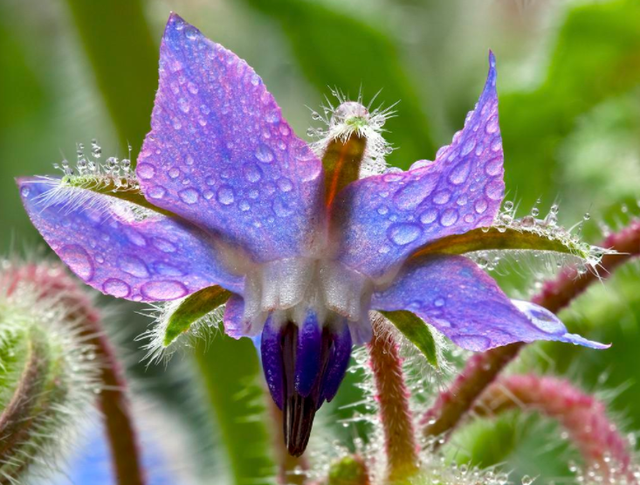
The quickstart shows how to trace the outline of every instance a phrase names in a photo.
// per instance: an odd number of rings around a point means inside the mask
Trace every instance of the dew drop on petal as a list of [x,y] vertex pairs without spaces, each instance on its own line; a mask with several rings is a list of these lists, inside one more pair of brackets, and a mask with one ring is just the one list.
[[144,262],[140,258],[133,256],[128,255],[123,257],[119,258],[118,262],[118,266],[125,272],[135,277],[144,278],[149,276],[148,270]]
[[124,298],[129,296],[131,290],[127,283],[119,279],[114,278],[110,278],[105,281],[102,287],[104,293],[111,295],[118,298]]
[[165,239],[161,238],[153,238],[152,243],[155,247],[161,251],[166,253],[170,253],[175,252],[177,248],[176,247],[173,243]]
[[450,196],[451,196],[450,192],[446,190],[441,190],[435,194],[433,198],[433,202],[440,205],[445,204],[450,200]]
[[440,220],[440,224],[445,227],[453,226],[458,219],[458,211],[454,209],[447,209],[442,213]]
[[168,280],[166,281],[154,281],[144,284],[141,289],[142,294],[149,300],[154,301],[172,300],[185,296],[188,292],[187,288],[181,283],[176,281]]
[[69,266],[71,270],[83,280],[86,281],[91,280],[94,274],[94,266],[88,254],[85,249],[78,245],[65,245],[60,249],[58,253],[61,259]]
[[282,178],[277,181],[277,184],[279,188],[282,192],[288,192],[292,190],[293,186],[292,182],[287,178]]
[[137,166],[137,175],[142,179],[150,179],[154,177],[155,175],[155,167],[152,165],[148,163],[142,163]]
[[483,336],[477,335],[461,335],[452,337],[453,342],[457,345],[465,349],[473,351],[485,351],[491,346],[491,342],[489,338]]
[[274,159],[273,153],[270,148],[263,144],[260,144],[257,149],[255,153],[256,158],[260,161],[264,163],[271,163]]
[[437,219],[438,215],[438,211],[434,208],[430,208],[424,212],[420,215],[420,221],[424,224],[429,224],[433,222]]
[[160,199],[164,197],[166,194],[166,190],[164,187],[160,186],[152,186],[147,190],[147,194],[148,194],[150,198],[156,199]]
[[[405,186],[396,192],[393,199],[398,208],[405,210],[413,210],[424,201],[425,198],[429,196],[435,187],[438,181],[437,176],[433,175],[426,175],[417,180],[410,182]],[[385,175],[385,177],[393,177],[394,173],[393,174]],[[403,177],[397,176],[401,179]]]
[[244,174],[246,179],[250,182],[254,183],[259,181],[262,177],[262,171],[258,165],[254,163],[247,163],[243,168]]
[[487,134],[492,134],[498,131],[499,126],[498,117],[497,115],[493,115],[488,121],[485,126],[485,130]]
[[463,183],[467,180],[470,170],[471,164],[467,161],[463,160],[452,169],[449,175],[449,181],[455,185],[459,185]]
[[229,185],[224,185],[219,188],[217,195],[217,200],[223,205],[229,205],[233,203],[235,199],[235,195],[233,190]]
[[485,166],[485,170],[486,174],[490,176],[494,176],[499,175],[502,169],[503,165],[503,161],[502,157],[497,157],[487,162]]
[[168,263],[162,262],[156,262],[152,264],[153,271],[157,274],[164,276],[171,276],[175,277],[178,276],[182,276],[186,273],[179,268]]
[[180,170],[176,167],[172,167],[168,172],[169,177],[173,179],[175,179],[179,177],[180,175]]
[[398,245],[406,245],[416,240],[422,234],[422,228],[416,224],[402,223],[392,225],[389,231],[389,237],[392,242]]
[[502,181],[498,180],[494,180],[485,187],[485,193],[490,199],[495,200],[499,200],[503,197],[504,191],[504,185]]
[[280,217],[285,217],[290,216],[294,211],[280,196],[273,201],[272,207],[275,213]]
[[473,149],[475,146],[475,140],[474,138],[470,138],[470,139],[466,141],[461,150],[460,154],[461,156],[465,156],[469,154]]
[[195,204],[198,200],[200,195],[198,191],[192,188],[188,188],[179,192],[179,196],[182,201],[187,204]]
[[487,209],[488,208],[488,204],[486,200],[481,198],[476,201],[474,205],[474,210],[475,208],[476,213],[480,214],[484,213]]

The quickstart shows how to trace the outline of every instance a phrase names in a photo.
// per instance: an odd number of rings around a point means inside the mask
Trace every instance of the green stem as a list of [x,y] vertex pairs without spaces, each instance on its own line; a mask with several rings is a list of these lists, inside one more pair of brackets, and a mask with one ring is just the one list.
[[82,0],[67,0],[76,27],[82,43],[93,69],[94,76],[119,135],[123,147],[130,143],[137,152],[150,126],[150,116],[157,84],[157,68],[158,49],[144,15],[143,2],[139,0],[116,0],[104,1]]
[[256,351],[249,339],[234,340],[221,333],[207,342],[200,342],[196,349],[196,362],[205,384],[211,409],[220,431],[220,436],[226,451],[232,476],[232,483],[236,485],[246,485],[273,484],[277,466],[268,452],[271,442],[265,421],[265,412],[264,393],[259,383],[260,369]]

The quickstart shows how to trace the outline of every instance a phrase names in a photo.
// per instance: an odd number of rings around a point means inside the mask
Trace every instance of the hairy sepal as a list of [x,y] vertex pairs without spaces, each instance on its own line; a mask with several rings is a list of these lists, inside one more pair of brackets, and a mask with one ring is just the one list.
[[154,307],[153,317],[156,321],[152,329],[141,335],[139,339],[150,339],[149,343],[143,347],[148,351],[146,356],[151,362],[169,358],[181,346],[191,347],[194,339],[207,337],[212,329],[216,329],[222,321],[224,306],[232,293],[219,286],[211,286],[198,291],[183,299]]
[[413,313],[403,310],[397,311],[380,311],[380,313],[396,327],[424,356],[427,360],[434,368],[438,368],[438,361],[437,348],[435,340],[429,326]]
[[416,251],[411,257],[417,257],[436,253],[457,255],[487,251],[534,251],[558,253],[574,257],[587,266],[596,267],[604,255],[612,251],[588,244],[582,241],[575,235],[566,230],[556,227],[552,229],[533,224],[515,224],[508,226],[500,225],[478,228],[462,234],[451,235],[431,242]]

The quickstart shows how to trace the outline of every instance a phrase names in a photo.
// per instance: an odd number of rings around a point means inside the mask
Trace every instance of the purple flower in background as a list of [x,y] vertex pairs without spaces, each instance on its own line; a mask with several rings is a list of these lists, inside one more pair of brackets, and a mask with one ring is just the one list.
[[[366,343],[371,337],[369,310],[410,310],[465,349],[480,351],[518,341],[557,340],[599,348],[603,346],[569,333],[555,315],[531,303],[511,301],[488,275],[467,257],[450,255],[416,256],[418,249],[435,240],[493,224],[504,194],[502,145],[498,121],[495,61],[491,54],[488,79],[477,104],[450,145],[439,150],[434,162],[418,161],[407,171],[394,171],[357,180],[327,197],[327,187],[335,187],[326,167],[310,147],[292,131],[261,79],[243,60],[208,39],[176,15],[171,15],[161,45],[160,80],[152,117],[152,130],[146,138],[135,169],[144,204],[77,186],[60,190],[60,179],[21,179],[18,183],[30,218],[54,251],[83,281],[104,293],[135,301],[157,302],[179,299],[216,284],[233,293],[226,306],[223,327],[232,337],[261,336],[261,352],[265,376],[274,401],[285,412],[285,435],[290,453],[298,455],[305,450],[316,409],[334,397],[345,374],[353,344]],[[341,115],[347,124],[366,115],[364,108],[349,102]]]

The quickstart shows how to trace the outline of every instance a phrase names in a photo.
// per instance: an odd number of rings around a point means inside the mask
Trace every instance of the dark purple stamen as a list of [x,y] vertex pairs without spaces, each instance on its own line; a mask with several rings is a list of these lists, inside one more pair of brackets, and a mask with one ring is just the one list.
[[283,412],[283,423],[285,444],[290,454],[299,457],[306,449],[316,411],[325,400],[331,401],[344,377],[351,352],[351,339],[348,326],[344,323],[339,333],[320,326],[315,315],[310,312],[301,327],[289,321],[278,329],[274,324],[273,319],[269,316],[263,331],[261,345],[262,360],[266,379],[274,401]]

